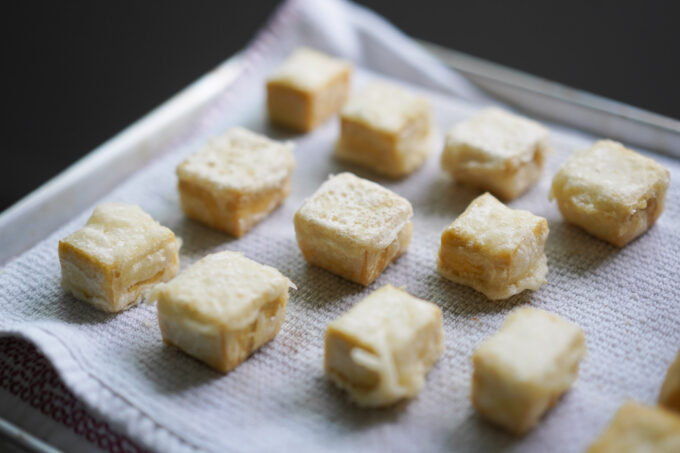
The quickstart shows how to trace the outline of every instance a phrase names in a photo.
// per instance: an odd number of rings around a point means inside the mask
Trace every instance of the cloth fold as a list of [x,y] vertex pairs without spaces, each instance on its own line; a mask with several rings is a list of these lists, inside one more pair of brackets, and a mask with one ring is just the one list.
[[[551,124],[553,152],[540,183],[510,205],[546,217],[551,229],[546,251],[549,263],[548,283],[537,292],[527,292],[500,303],[490,302],[473,290],[444,280],[436,273],[436,256],[441,232],[480,192],[453,183],[440,168],[441,132],[494,101],[461,76],[450,71],[385,21],[362,7],[341,0],[295,1],[283,3],[272,20],[244,52],[245,69],[232,86],[219,96],[182,139],[102,200],[136,203],[183,239],[182,269],[208,253],[226,249],[242,251],[252,259],[275,267],[298,285],[288,304],[286,320],[279,336],[230,373],[224,376],[161,342],[154,306],[144,304],[114,316],[99,311],[63,292],[59,285],[58,240],[83,225],[91,208],[0,270],[0,336],[14,335],[30,340],[54,364],[66,386],[89,408],[139,445],[158,451],[352,451],[356,450],[435,451],[582,451],[605,425],[625,398],[654,403],[665,371],[680,346],[680,185],[680,162],[667,157],[652,155],[672,172],[665,213],[649,232],[620,251],[565,223],[547,195],[552,174],[571,151],[588,146],[596,137]],[[423,168],[401,181],[381,180],[368,172],[333,160],[332,150],[339,131],[337,121],[330,121],[308,135],[291,135],[269,127],[264,110],[264,82],[267,74],[299,45],[307,45],[349,59],[357,65],[353,89],[377,78],[393,80],[427,96],[433,105],[440,138]],[[374,289],[390,282],[443,307],[446,348],[419,397],[390,409],[377,411],[357,409],[323,375],[323,341],[326,324]],[[530,434],[518,440],[492,427],[475,415],[469,402],[472,351],[479,342],[495,331],[512,308],[526,303],[555,312],[585,328],[589,352],[576,385]],[[292,220],[296,208],[331,174],[347,170],[377,181],[410,200],[415,209],[413,241],[407,253],[366,289],[305,263],[297,247]],[[241,239],[231,238],[185,218],[179,207],[174,168],[211,136],[237,124],[274,138],[294,140],[296,164],[291,195],[280,208]]]

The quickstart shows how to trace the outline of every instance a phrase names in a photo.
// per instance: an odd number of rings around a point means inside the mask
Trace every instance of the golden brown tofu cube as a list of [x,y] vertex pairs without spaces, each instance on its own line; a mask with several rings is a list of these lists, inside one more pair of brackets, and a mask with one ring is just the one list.
[[339,111],[346,101],[349,93],[352,68],[350,64],[342,60],[330,57],[320,52],[305,47],[295,51],[267,80],[267,107],[270,120],[274,123],[301,132],[310,131]]
[[473,355],[472,402],[476,410],[487,419],[515,434],[523,434],[533,427],[547,410],[552,407],[577,378],[579,363],[586,351],[584,334],[578,326],[544,310],[525,307],[513,311],[506,319],[500,329],[477,348]]
[[608,427],[596,441],[588,448],[588,453],[676,453],[680,451],[680,416],[674,413],[658,407],[650,407],[628,401],[621,407]]
[[389,177],[402,177],[414,171],[421,166],[430,152],[433,145],[433,123],[431,107],[426,99],[395,85],[374,82],[370,84],[359,93],[353,96],[341,112],[341,135],[336,147],[336,157],[342,160],[357,164]]
[[669,409],[674,410],[680,413],[680,351],[679,351],[674,361],[670,366],[668,370],[663,384],[660,393],[658,401],[659,404]]
[[363,299],[342,316],[328,325],[325,346],[325,372],[333,382],[348,392],[353,401],[362,406],[378,407],[393,404],[405,398],[415,397],[423,387],[427,373],[439,358],[444,348],[441,310],[435,304],[413,297],[406,292],[387,284]]
[[510,209],[487,193],[475,199],[461,215],[443,231],[438,259],[438,270],[441,275],[454,282],[469,286],[483,293],[490,299],[504,299],[528,289],[536,290],[546,282],[545,277],[548,270],[544,247],[548,232],[548,225],[546,220],[527,211]]
[[527,190],[540,178],[548,149],[549,132],[545,127],[536,122],[497,108],[489,108],[469,119],[456,125],[448,132],[441,160],[442,166],[457,181],[489,191],[505,200],[512,200]]
[[251,260],[236,252],[226,251],[209,255],[196,262],[171,281],[157,286],[150,295],[150,301],[157,301],[159,327],[165,342],[178,348],[222,372],[228,372],[237,366],[256,350],[274,338],[283,324],[289,287],[293,284],[277,270]]
[[102,310],[109,312],[118,312],[137,304],[157,283],[167,281],[176,275],[179,267],[178,249],[180,244],[172,231],[156,222],[138,206],[121,203],[105,203],[96,207],[85,226],[59,241],[59,253],[62,275],[62,287],[73,294],[76,298],[87,302]]
[[343,173],[331,177],[309,198],[295,214],[294,222],[298,244],[303,255],[308,262],[355,282],[365,285],[372,283],[389,264],[405,252],[409,245],[413,229],[410,220],[414,211],[408,201],[382,186],[349,173]]
[[202,149],[184,160],[177,168],[179,182],[178,187],[182,208],[186,215],[207,225],[237,237],[241,237],[250,229],[283,202],[290,192],[290,180],[295,163],[292,151],[293,143],[281,143],[241,128],[232,128],[222,135],[212,140]]
[[591,234],[621,248],[649,229],[663,212],[667,188],[670,180],[670,172],[653,160],[626,148],[622,144],[608,140],[600,140],[590,148],[573,154],[559,169],[554,177],[549,197],[556,200],[560,211],[567,221],[579,226]]

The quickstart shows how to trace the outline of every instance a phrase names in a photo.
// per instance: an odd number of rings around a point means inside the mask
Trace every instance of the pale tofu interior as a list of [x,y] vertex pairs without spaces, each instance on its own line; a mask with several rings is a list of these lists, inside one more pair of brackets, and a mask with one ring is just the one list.
[[326,341],[326,364],[327,372],[335,375],[335,379],[339,380],[361,392],[369,392],[374,389],[379,385],[381,377],[378,371],[371,367],[363,366],[360,357],[357,361],[357,356],[362,354],[370,356],[376,356],[376,352],[366,345],[362,345],[356,338],[346,336],[342,332],[328,330]]
[[102,266],[77,250],[60,242],[59,251],[62,277],[61,284],[64,289],[72,293],[76,298],[87,302],[102,310],[112,312],[115,306],[113,296],[112,276],[108,268]]
[[179,266],[178,255],[178,243],[173,237],[154,251],[150,252],[131,265],[125,267],[119,272],[114,271],[113,287],[114,299],[118,301],[113,311],[119,311],[139,301],[140,298],[146,296],[157,283],[168,281],[177,274]]

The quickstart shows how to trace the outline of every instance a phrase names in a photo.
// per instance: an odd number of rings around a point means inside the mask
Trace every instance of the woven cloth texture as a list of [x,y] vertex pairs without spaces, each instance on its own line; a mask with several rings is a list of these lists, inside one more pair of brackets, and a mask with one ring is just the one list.
[[[28,338],[52,361],[68,388],[90,408],[140,445],[159,451],[354,451],[358,450],[403,451],[582,451],[599,433],[625,399],[654,403],[666,369],[680,346],[680,161],[647,153],[672,171],[665,212],[650,231],[623,249],[617,249],[566,223],[547,197],[550,182],[559,164],[573,151],[587,147],[597,138],[550,123],[552,153],[542,179],[527,193],[508,205],[528,210],[549,220],[550,232],[546,246],[549,265],[548,283],[536,292],[526,292],[502,302],[492,302],[471,289],[442,279],[435,269],[441,231],[481,192],[455,184],[440,168],[439,159],[445,130],[483,107],[474,94],[468,101],[445,93],[431,83],[407,85],[428,97],[434,108],[439,138],[423,168],[401,181],[382,180],[371,173],[333,160],[332,153],[339,130],[335,119],[306,135],[290,135],[268,126],[264,109],[264,78],[296,44],[310,43],[309,37],[284,26],[267,41],[260,38],[250,50],[248,72],[203,115],[193,129],[152,164],[142,169],[102,200],[136,203],[183,239],[181,268],[208,254],[226,249],[241,251],[254,260],[276,267],[299,287],[291,296],[282,330],[275,339],[230,373],[224,376],[162,342],[153,305],[144,304],[116,315],[102,313],[61,290],[57,241],[84,224],[91,212],[91,207],[0,271],[0,333]],[[370,292],[388,283],[404,287],[412,294],[436,303],[443,309],[446,349],[417,398],[383,410],[359,410],[323,374],[323,342],[326,325]],[[549,310],[579,324],[586,331],[588,352],[575,385],[528,435],[517,439],[485,423],[470,407],[471,355],[476,345],[497,330],[508,311],[525,304]],[[413,240],[407,253],[392,265],[367,289],[305,263],[298,248],[292,221],[295,210],[331,174],[347,170],[379,182],[410,200],[415,210]],[[211,136],[237,124],[278,139],[294,140],[296,162],[291,195],[283,205],[241,239],[235,239],[185,218],[179,207],[175,166]],[[389,72],[356,68],[354,89]],[[295,2],[286,6],[287,21],[299,20],[310,4]],[[323,20],[305,15],[305,23]]]

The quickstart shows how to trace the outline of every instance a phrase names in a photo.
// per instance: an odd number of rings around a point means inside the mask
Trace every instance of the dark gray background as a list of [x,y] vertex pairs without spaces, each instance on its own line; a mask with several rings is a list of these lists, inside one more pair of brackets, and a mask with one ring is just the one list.
[[[86,0],[56,1],[6,1],[0,19],[3,54],[2,147],[3,174],[0,178],[0,211],[14,202],[247,44],[275,7],[278,1],[203,1],[122,0],[105,2]],[[659,113],[680,119],[680,31],[674,2],[559,1],[412,1],[362,0],[411,35]]]

